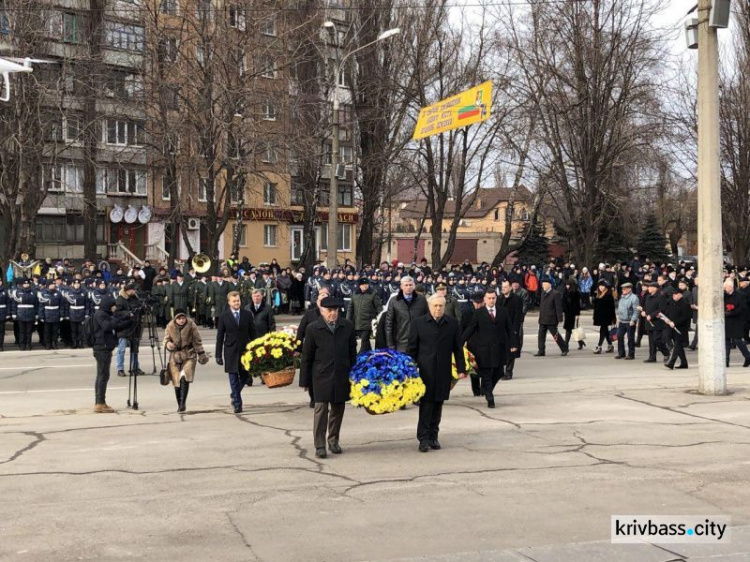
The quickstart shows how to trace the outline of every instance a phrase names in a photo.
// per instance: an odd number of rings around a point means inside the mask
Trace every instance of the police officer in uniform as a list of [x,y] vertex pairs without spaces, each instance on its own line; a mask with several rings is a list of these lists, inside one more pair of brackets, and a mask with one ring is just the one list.
[[88,316],[88,300],[86,291],[81,285],[80,279],[73,279],[72,287],[66,294],[68,317],[70,323],[71,335],[71,347],[74,349],[80,349],[84,348],[83,333],[82,324]]
[[18,320],[18,336],[19,346],[21,351],[32,351],[31,339],[37,312],[38,301],[36,295],[31,289],[30,283],[29,279],[25,278],[21,280],[21,288],[16,291],[14,302],[12,304],[12,314],[13,318]]
[[38,314],[40,320],[44,322],[44,345],[47,350],[58,349],[58,343],[60,332],[60,323],[65,311],[64,303],[66,302],[58,290],[54,282],[51,281],[46,291],[42,288]]

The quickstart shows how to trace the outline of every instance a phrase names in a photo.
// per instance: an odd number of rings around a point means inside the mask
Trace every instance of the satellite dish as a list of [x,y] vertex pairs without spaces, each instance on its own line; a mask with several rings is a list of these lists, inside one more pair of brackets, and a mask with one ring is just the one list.
[[124,213],[123,208],[116,204],[110,212],[109,216],[112,223],[120,223],[123,219]]
[[134,206],[129,205],[127,209],[124,214],[124,219],[127,224],[132,224],[136,221],[138,216],[138,212]]
[[138,221],[142,224],[146,224],[150,221],[152,214],[150,207],[146,206],[142,206],[138,215]]

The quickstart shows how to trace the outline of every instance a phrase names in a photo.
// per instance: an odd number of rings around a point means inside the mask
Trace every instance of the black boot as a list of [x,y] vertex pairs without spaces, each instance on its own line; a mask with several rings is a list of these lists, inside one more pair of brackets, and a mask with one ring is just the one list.
[[178,412],[180,412],[181,402],[181,387],[174,387],[175,395],[178,406]]
[[179,412],[184,412],[186,409],[186,402],[189,390],[189,382],[185,379],[180,379],[180,385],[179,389],[180,393],[179,402]]

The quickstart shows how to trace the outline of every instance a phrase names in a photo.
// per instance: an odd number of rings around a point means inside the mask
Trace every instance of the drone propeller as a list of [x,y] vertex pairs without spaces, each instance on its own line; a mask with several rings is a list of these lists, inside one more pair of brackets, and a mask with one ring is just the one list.
[[59,62],[54,60],[38,59],[31,58],[3,57],[8,60],[16,62],[22,64],[27,67],[31,67],[31,64],[55,64]]

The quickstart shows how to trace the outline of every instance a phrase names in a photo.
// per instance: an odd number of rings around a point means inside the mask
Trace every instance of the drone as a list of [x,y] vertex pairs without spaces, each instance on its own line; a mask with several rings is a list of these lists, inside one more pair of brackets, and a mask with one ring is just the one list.
[[10,73],[24,72],[28,73],[33,72],[32,63],[47,63],[55,61],[50,61],[28,58],[22,59],[10,57],[0,58],[0,74],[2,77],[2,88],[0,94],[0,101],[6,102],[10,100],[11,93],[10,78]]

